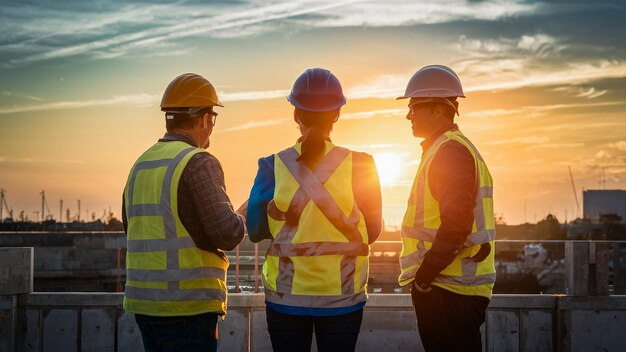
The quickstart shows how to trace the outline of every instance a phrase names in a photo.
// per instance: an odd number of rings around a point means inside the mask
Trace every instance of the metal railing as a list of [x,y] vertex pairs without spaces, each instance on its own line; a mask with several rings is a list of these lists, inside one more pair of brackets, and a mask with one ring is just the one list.
[[[496,240],[495,264],[498,277],[493,293],[504,294],[571,294],[567,282],[567,245],[578,246],[585,246],[590,267],[587,271],[587,280],[592,280],[597,288],[591,294],[626,295],[626,241],[579,240]],[[401,251],[401,241],[377,241],[371,245],[370,256],[370,270],[369,293],[408,293],[407,289],[399,286],[396,281],[400,271],[398,261]],[[240,250],[238,246],[234,253],[235,275],[229,275],[234,279],[233,292],[260,292],[259,268],[264,262],[264,247],[268,244],[261,242],[261,250],[258,244],[250,244],[247,250]]]

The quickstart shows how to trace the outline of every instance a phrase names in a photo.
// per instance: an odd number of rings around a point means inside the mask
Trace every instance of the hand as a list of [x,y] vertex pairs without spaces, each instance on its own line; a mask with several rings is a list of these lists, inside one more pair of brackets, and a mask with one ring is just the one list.
[[429,292],[433,289],[432,288],[430,285],[423,283],[419,284],[415,281],[413,281],[412,288],[413,289],[417,290],[418,292],[425,293]]
[[238,214],[242,215],[243,217],[247,217],[247,213],[248,201],[247,199],[235,212]]

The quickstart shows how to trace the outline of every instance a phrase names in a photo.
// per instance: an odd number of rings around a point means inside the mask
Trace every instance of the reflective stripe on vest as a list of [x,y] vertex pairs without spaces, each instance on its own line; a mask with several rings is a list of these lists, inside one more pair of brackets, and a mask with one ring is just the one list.
[[[199,250],[178,217],[177,208],[178,183],[186,165],[192,156],[205,150],[194,148],[183,142],[160,142],[148,149],[139,159],[131,171],[125,190],[125,201],[128,223],[127,281],[124,303],[124,308],[131,312],[149,315],[162,316],[192,315],[210,312],[225,313],[227,263],[218,254]],[[137,183],[141,176],[141,184]]]
[[[264,276],[266,299],[270,302],[287,305],[309,307],[340,307],[354,305],[366,299],[365,289],[367,277],[367,257],[369,253],[369,246],[362,227],[362,215],[356,204],[352,190],[341,195],[332,195],[324,185],[347,159],[351,151],[328,144],[331,148],[314,170],[310,170],[307,166],[297,160],[299,154],[295,147],[282,151],[275,156],[285,167],[296,182],[298,187],[293,194],[285,211],[281,211],[274,200],[270,201],[268,208],[268,218],[274,221],[284,222],[280,228],[272,232],[274,238],[268,249],[266,260],[264,266]],[[301,262],[297,268],[294,263],[298,258],[314,258],[322,256],[341,256],[338,269],[342,286],[331,293],[334,287],[327,287],[328,292],[323,294],[302,292],[298,287],[294,287],[294,278],[297,274],[310,272],[317,269]],[[307,206],[314,206],[333,227],[336,241],[312,241],[293,243],[297,233],[304,231],[311,233],[315,232],[316,228],[304,229],[300,226],[301,217]],[[335,196],[347,196],[352,197],[353,205],[348,217],[336,202]],[[275,289],[267,280],[275,274]],[[355,274],[358,270],[360,275],[357,283],[359,287],[355,289]],[[271,264],[273,256],[277,261],[277,267]],[[320,282],[320,286],[332,286],[327,282]],[[277,184],[284,181],[277,176]]]
[[[426,254],[434,241],[441,222],[438,203],[433,197],[429,187],[428,176],[429,168],[440,147],[445,143],[454,140],[466,147],[474,159],[476,172],[476,204],[474,210],[474,220],[472,232],[467,238],[463,247],[452,263],[433,280],[433,284],[457,293],[471,295],[481,295],[490,298],[493,285],[495,281],[494,255],[495,249],[495,228],[493,218],[493,183],[490,174],[484,161],[472,143],[459,131],[448,131],[438,138],[423,156],[412,188],[407,210],[401,230],[403,246],[400,262],[402,272],[398,280],[401,285],[405,285],[413,281],[415,274],[423,261]],[[483,262],[475,262],[471,258],[484,243],[491,243],[491,253]]]

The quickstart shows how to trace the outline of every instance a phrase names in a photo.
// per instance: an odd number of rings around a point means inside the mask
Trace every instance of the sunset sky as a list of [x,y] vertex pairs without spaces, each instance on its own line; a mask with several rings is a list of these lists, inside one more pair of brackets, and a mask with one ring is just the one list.
[[0,187],[6,190],[6,198],[16,217],[22,209],[32,219],[41,206],[39,193],[44,189],[53,218],[59,218],[59,199],[74,214],[81,198],[83,218],[87,210],[99,216],[110,206],[119,217],[122,191],[129,169],[139,155],[164,133],[164,118],[158,107],[162,92],[172,78],[187,71],[203,75],[215,85],[223,103],[208,150],[220,160],[225,171],[227,190],[236,208],[247,198],[256,172],[258,159],[292,145],[299,135],[292,118],[292,106],[284,99],[297,76],[307,68],[322,67],[331,70],[341,80],[348,102],[331,136],[336,144],[373,154],[381,168],[386,224],[399,224],[421,155],[420,139],[412,137],[405,100],[395,101],[416,69],[429,64],[447,64],[459,74],[468,97],[460,102],[459,128],[474,142],[489,165],[495,181],[495,210],[509,224],[538,221],[550,213],[571,220],[578,214],[568,170],[570,165],[580,202],[583,189],[598,189],[600,175],[604,169],[606,189],[626,189],[626,6],[624,1],[411,1],[271,1],[249,0],[216,2],[186,1],[159,4],[155,1],[0,1]]

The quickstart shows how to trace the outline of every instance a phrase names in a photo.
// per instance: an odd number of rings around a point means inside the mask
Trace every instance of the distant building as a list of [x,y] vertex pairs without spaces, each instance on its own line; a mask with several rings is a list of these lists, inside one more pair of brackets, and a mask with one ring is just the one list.
[[626,222],[626,190],[587,190],[583,192],[583,208],[584,218],[589,220],[593,223],[598,223],[601,215],[614,214],[618,215],[621,219],[622,224]]

